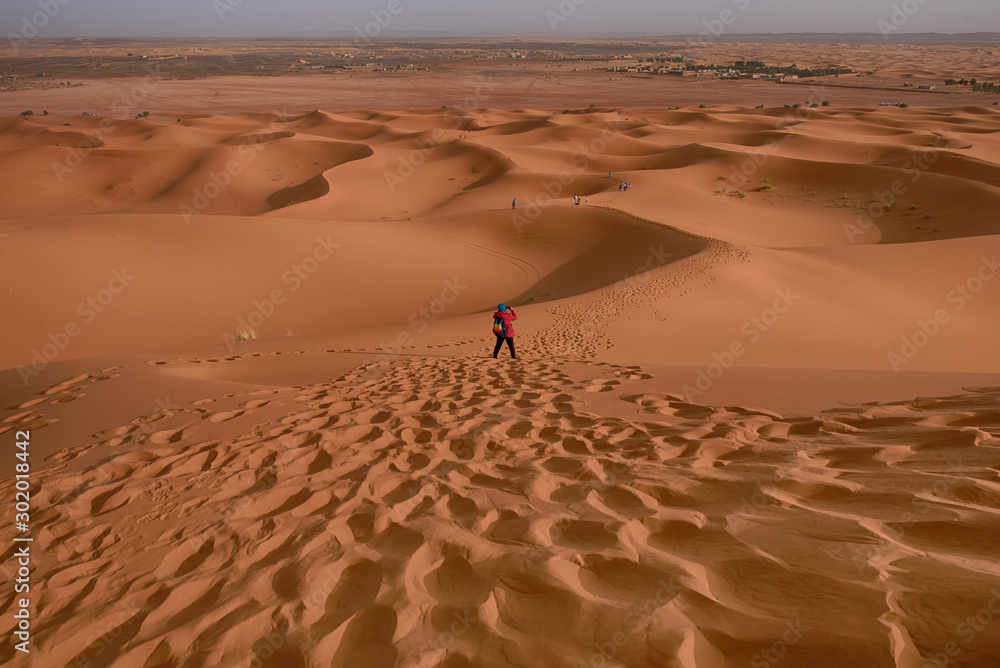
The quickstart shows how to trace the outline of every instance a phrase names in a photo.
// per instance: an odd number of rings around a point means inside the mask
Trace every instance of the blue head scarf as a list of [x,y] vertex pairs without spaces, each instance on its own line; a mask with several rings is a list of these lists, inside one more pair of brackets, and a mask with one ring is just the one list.
[[507,308],[505,304],[502,303],[498,305],[498,311],[503,312],[507,312]]

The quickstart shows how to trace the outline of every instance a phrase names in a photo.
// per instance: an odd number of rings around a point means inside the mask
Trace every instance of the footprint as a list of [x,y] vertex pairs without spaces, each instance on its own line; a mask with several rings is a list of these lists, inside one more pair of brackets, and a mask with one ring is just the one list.
[[[383,569],[381,564],[367,559],[363,559],[354,563],[346,568],[337,584],[327,598],[324,615],[312,625],[312,632],[317,637],[323,637],[335,631],[349,619],[365,608],[374,604],[382,585]],[[336,664],[335,660],[334,665],[355,666],[370,666],[375,665],[364,661],[358,663]],[[340,643],[343,649],[345,643],[346,639]]]
[[563,519],[557,522],[550,528],[550,536],[555,544],[566,547],[597,552],[613,547],[618,541],[617,536],[606,528],[603,523],[594,521],[574,520]]
[[341,640],[331,663],[331,668],[393,668],[396,664],[398,652],[392,643],[397,627],[397,616],[395,610],[386,605],[372,605],[355,616],[348,625]]
[[150,442],[157,444],[176,443],[182,439],[184,433],[184,429],[176,429],[170,430],[157,431],[150,436]]
[[239,417],[247,413],[246,411],[240,410],[234,410],[230,411],[226,411],[207,415],[210,422],[217,423],[225,422]]
[[16,406],[17,410],[18,409],[30,408],[50,400],[46,397],[40,397],[42,398],[33,399],[22,403]]
[[450,555],[445,557],[442,564],[424,578],[425,585],[432,596],[442,603],[459,607],[472,607],[480,605],[485,602],[491,591],[488,582],[478,575],[473,567],[465,558],[455,555]]

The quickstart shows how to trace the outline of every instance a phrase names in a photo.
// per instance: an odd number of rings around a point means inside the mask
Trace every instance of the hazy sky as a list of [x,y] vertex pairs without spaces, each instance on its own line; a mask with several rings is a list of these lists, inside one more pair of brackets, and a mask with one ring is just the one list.
[[[895,34],[911,32],[1000,32],[1000,0],[346,0],[0,0],[0,26],[3,34],[32,32],[31,22],[41,37],[91,36],[279,36],[300,33],[352,32],[367,25],[385,37],[431,31],[451,32],[456,36],[490,34],[568,36],[597,33],[663,35],[689,35],[713,29],[730,34],[772,32],[880,32],[880,28],[898,28]],[[373,10],[391,18],[384,30],[373,23]],[[390,6],[398,10],[395,16],[388,12]]]

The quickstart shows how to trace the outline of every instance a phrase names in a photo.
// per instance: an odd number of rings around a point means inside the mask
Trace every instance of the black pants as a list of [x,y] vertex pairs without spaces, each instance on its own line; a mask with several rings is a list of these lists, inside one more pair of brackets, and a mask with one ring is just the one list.
[[516,357],[514,341],[513,337],[504,337],[498,334],[496,335],[497,341],[493,353],[493,357],[497,357],[498,354],[505,340],[511,352],[512,359]]

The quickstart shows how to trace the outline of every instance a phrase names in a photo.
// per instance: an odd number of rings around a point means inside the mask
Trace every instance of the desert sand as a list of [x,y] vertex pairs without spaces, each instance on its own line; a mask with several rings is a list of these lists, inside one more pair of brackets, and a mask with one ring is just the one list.
[[[1000,666],[1000,355],[996,353],[1000,183],[1000,111],[979,105],[931,108],[749,106],[446,110],[233,112],[130,119],[53,114],[0,118],[2,327],[0,439],[31,431],[32,654],[15,651],[14,592],[4,589],[0,659],[16,666],[182,667],[601,666],[710,668],[736,666],[983,667]],[[501,300],[516,307],[518,360],[490,358],[492,313]],[[14,457],[5,454],[1,491],[12,500]],[[5,541],[4,563],[11,578],[15,543]],[[0,520],[5,537],[15,533],[12,511]]]

